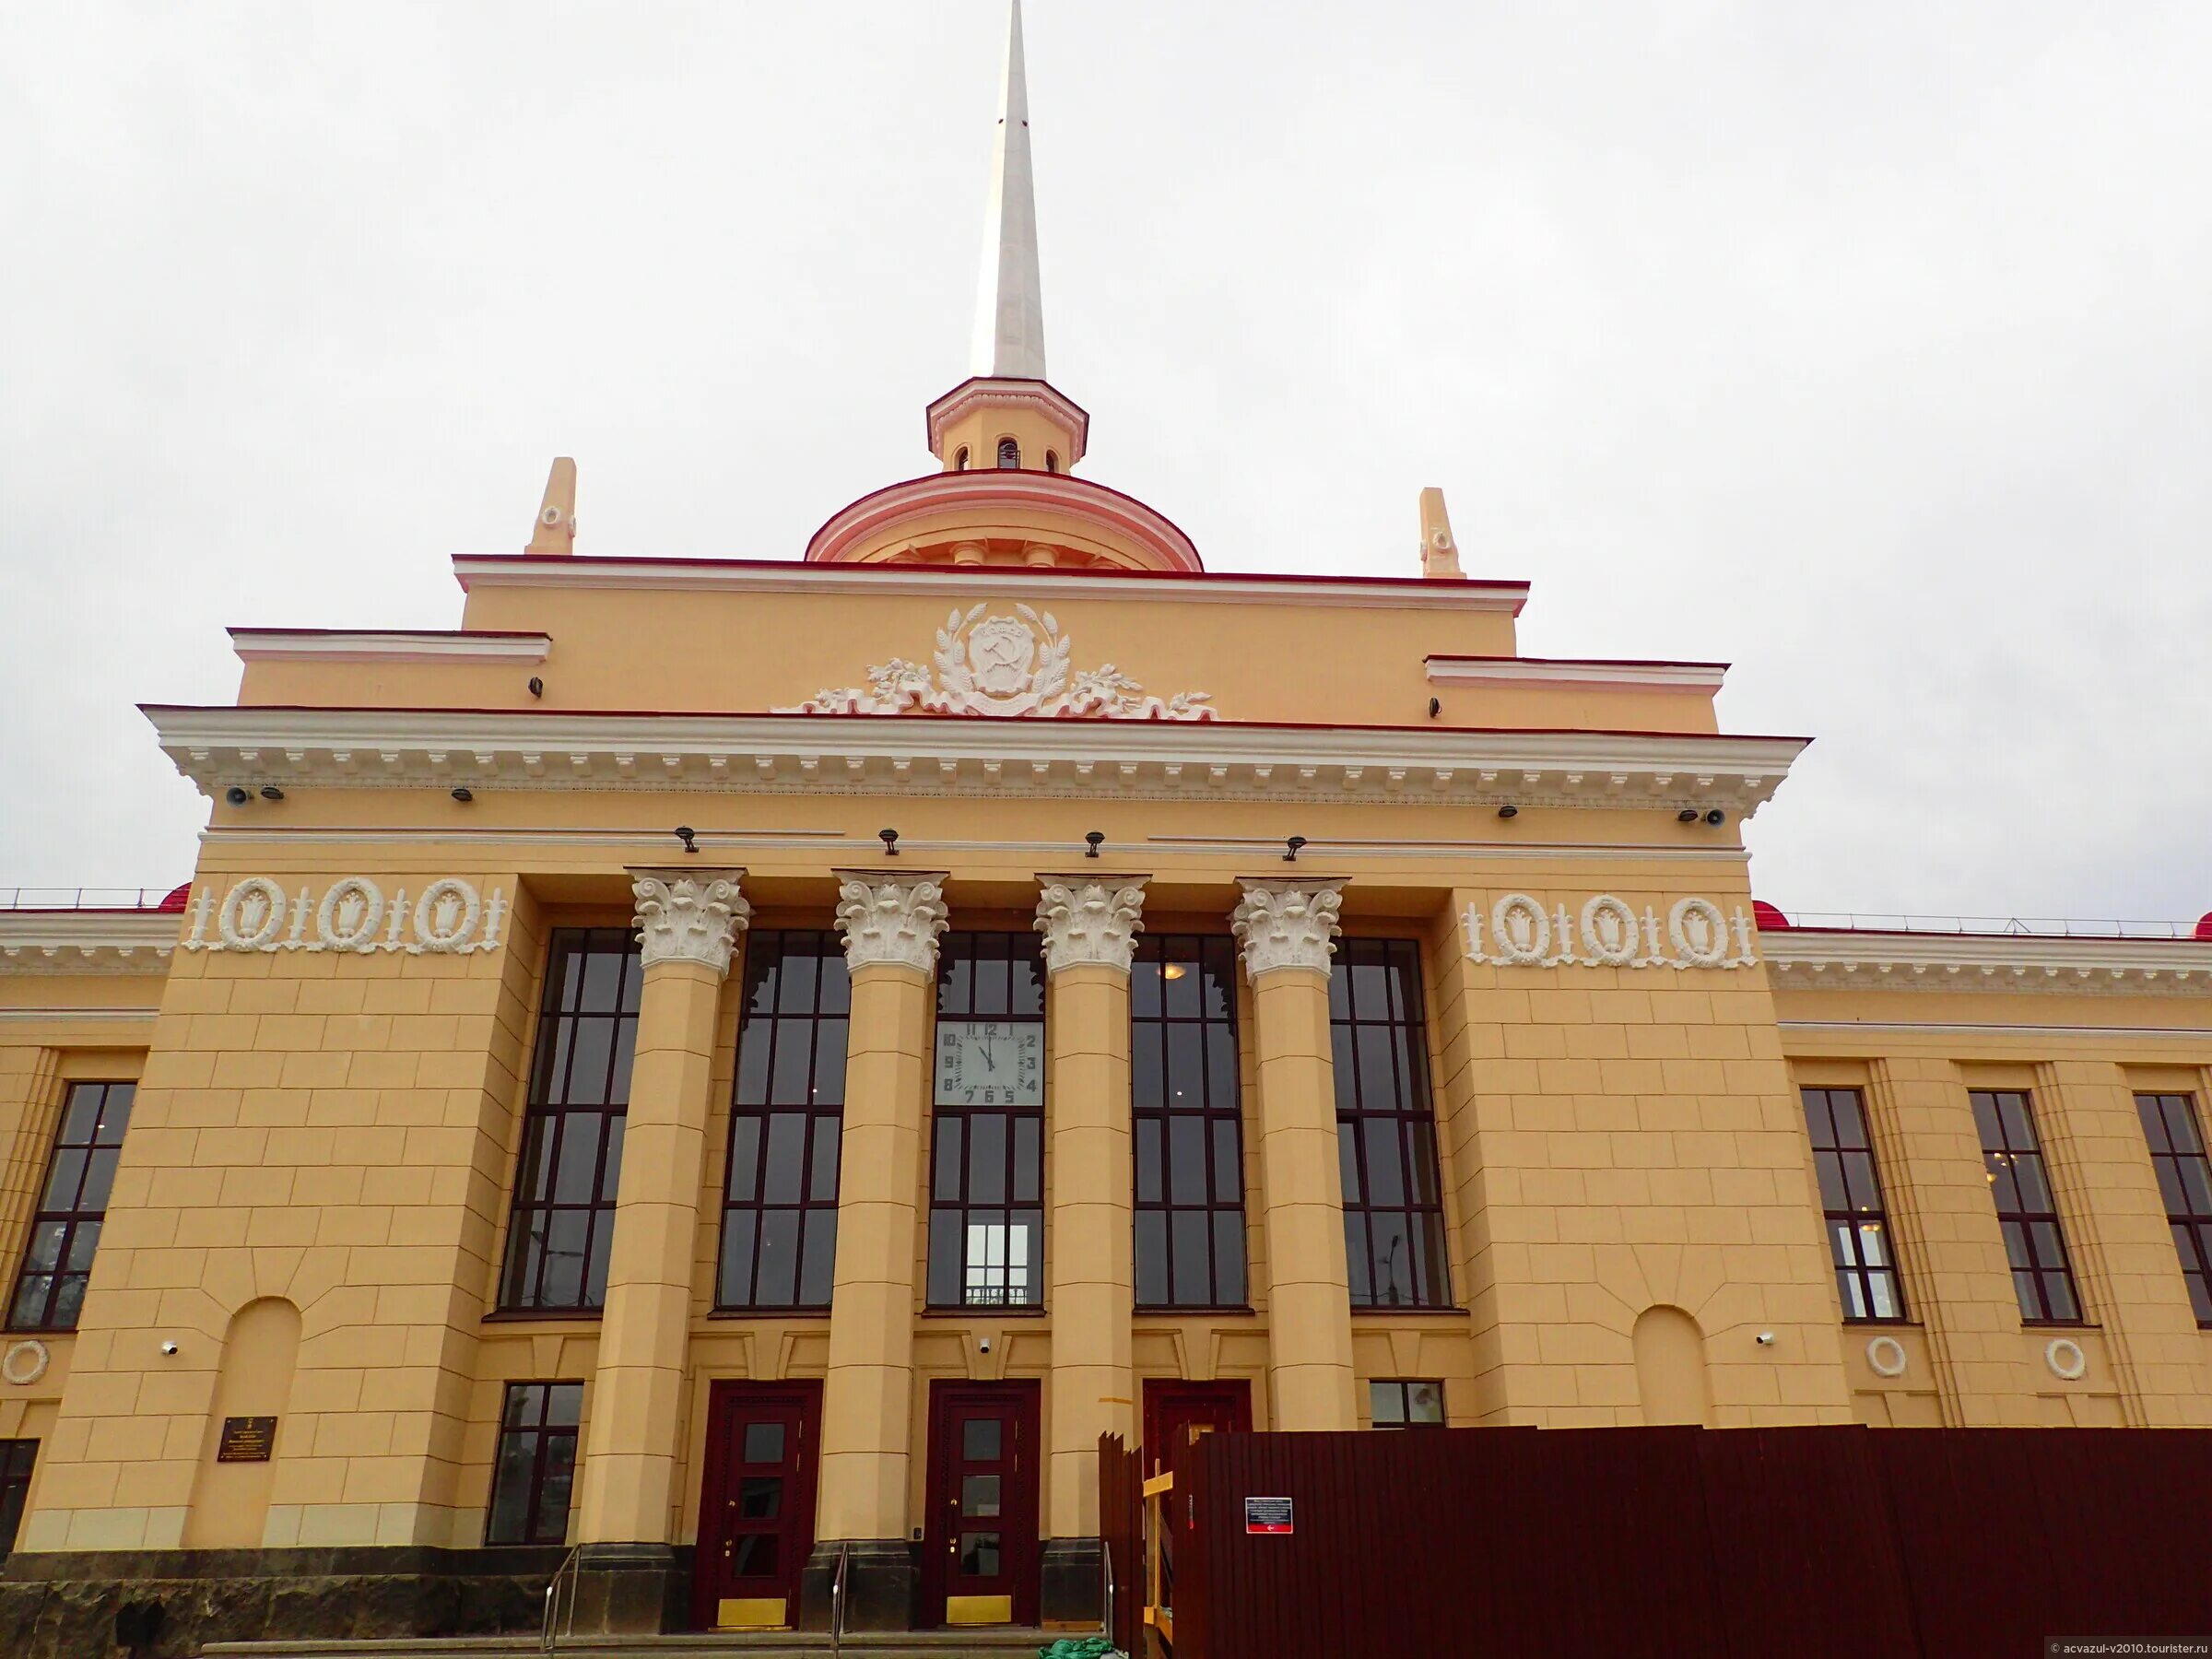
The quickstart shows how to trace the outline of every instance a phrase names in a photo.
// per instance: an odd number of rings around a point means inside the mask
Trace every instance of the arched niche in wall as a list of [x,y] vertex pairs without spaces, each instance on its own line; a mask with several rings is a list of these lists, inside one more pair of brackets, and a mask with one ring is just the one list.
[[1656,1305],[1646,1309],[1638,1318],[1633,1330],[1633,1347],[1643,1420],[1646,1425],[1711,1425],[1712,1408],[1703,1335],[1694,1317],[1677,1307]]
[[[187,1548],[260,1548],[263,1545],[276,1464],[273,1443],[266,1458],[256,1461],[221,1461],[226,1422],[231,1419],[276,1419],[269,1432],[280,1435],[296,1365],[301,1325],[299,1309],[283,1298],[265,1298],[247,1303],[234,1313],[228,1326],[182,1542]],[[259,1430],[250,1428],[233,1436],[234,1450],[252,1447]]]

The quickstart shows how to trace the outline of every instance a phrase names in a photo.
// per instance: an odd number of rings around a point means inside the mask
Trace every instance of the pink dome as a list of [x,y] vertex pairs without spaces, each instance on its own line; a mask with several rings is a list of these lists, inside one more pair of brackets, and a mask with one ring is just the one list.
[[1762,931],[1774,931],[1788,930],[1793,926],[1784,913],[1776,907],[1764,901],[1754,900],[1752,906],[1754,919],[1759,929]]

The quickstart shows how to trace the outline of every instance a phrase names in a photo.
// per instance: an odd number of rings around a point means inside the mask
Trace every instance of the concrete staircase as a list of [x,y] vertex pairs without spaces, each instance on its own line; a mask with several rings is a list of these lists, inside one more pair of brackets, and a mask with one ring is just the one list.
[[[809,1632],[758,1632],[618,1637],[580,1635],[562,1639],[554,1652],[567,1659],[830,1659],[833,1650],[828,1635]],[[199,1650],[205,1659],[535,1659],[542,1653],[538,1637],[516,1636],[361,1641],[313,1640],[207,1643]],[[959,1630],[845,1635],[837,1651],[854,1659],[1031,1659],[1039,1648],[1053,1641],[1094,1632],[995,1628]]]

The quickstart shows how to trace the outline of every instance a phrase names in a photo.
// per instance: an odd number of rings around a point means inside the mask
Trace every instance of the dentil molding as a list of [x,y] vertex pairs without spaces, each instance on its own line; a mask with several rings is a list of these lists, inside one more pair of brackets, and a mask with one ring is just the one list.
[[899,657],[869,668],[867,688],[826,688],[804,703],[773,711],[778,713],[895,714],[915,710],[924,713],[1204,722],[1218,718],[1206,693],[1182,692],[1167,699],[1144,694],[1142,687],[1109,664],[1077,673],[1071,669],[1072,641],[1062,633],[1052,613],[1018,603],[1013,616],[986,614],[988,602],[952,611],[935,637],[936,652],[931,668]]
[[275,877],[250,877],[236,882],[218,905],[211,888],[202,888],[194,908],[193,931],[182,945],[187,951],[405,952],[408,954],[470,954],[500,948],[500,930],[509,906],[499,888],[486,900],[474,885],[457,877],[431,880],[410,906],[408,891],[400,886],[388,900],[381,884],[369,877],[351,875],[330,884],[317,902],[311,888],[303,886],[294,899]]
[[738,890],[743,870],[710,873],[633,871],[633,894],[636,903],[635,924],[641,935],[641,964],[646,970],[663,961],[686,961],[707,965],[719,975],[727,975],[735,944],[750,921],[751,907]]
[[881,964],[907,966],[927,973],[935,971],[938,936],[949,924],[938,875],[895,879],[842,874],[836,921],[843,938],[849,970]]
[[1342,882],[1288,883],[1245,881],[1243,896],[1231,914],[1231,930],[1240,942],[1248,981],[1256,982],[1261,975],[1283,968],[1306,968],[1328,973],[1338,932]]
[[1047,880],[1042,887],[1034,925],[1042,935],[1047,971],[1053,974],[1067,967],[1092,965],[1112,967],[1125,974],[1130,971],[1137,934],[1142,928],[1143,887],[1141,879],[1108,881]]
[[1562,902],[1548,915],[1540,900],[1522,892],[1500,897],[1488,916],[1496,950],[1485,951],[1483,910],[1472,902],[1461,915],[1467,959],[1496,966],[1744,969],[1756,964],[1756,923],[1740,904],[1728,918],[1712,900],[1693,896],[1677,899],[1667,910],[1664,924],[1655,907],[1648,902],[1640,915],[1629,901],[1612,894],[1593,895],[1574,912]]

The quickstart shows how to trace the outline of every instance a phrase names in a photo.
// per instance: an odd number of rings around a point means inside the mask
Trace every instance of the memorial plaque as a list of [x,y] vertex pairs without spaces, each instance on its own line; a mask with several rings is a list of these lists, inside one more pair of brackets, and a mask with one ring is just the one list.
[[1288,1535],[1293,1532],[1293,1500],[1288,1497],[1246,1497],[1244,1500],[1245,1530],[1248,1535]]
[[253,1417],[229,1417],[223,1420],[218,1453],[218,1463],[254,1463],[270,1461],[273,1455],[274,1442],[278,1418],[273,1415]]

